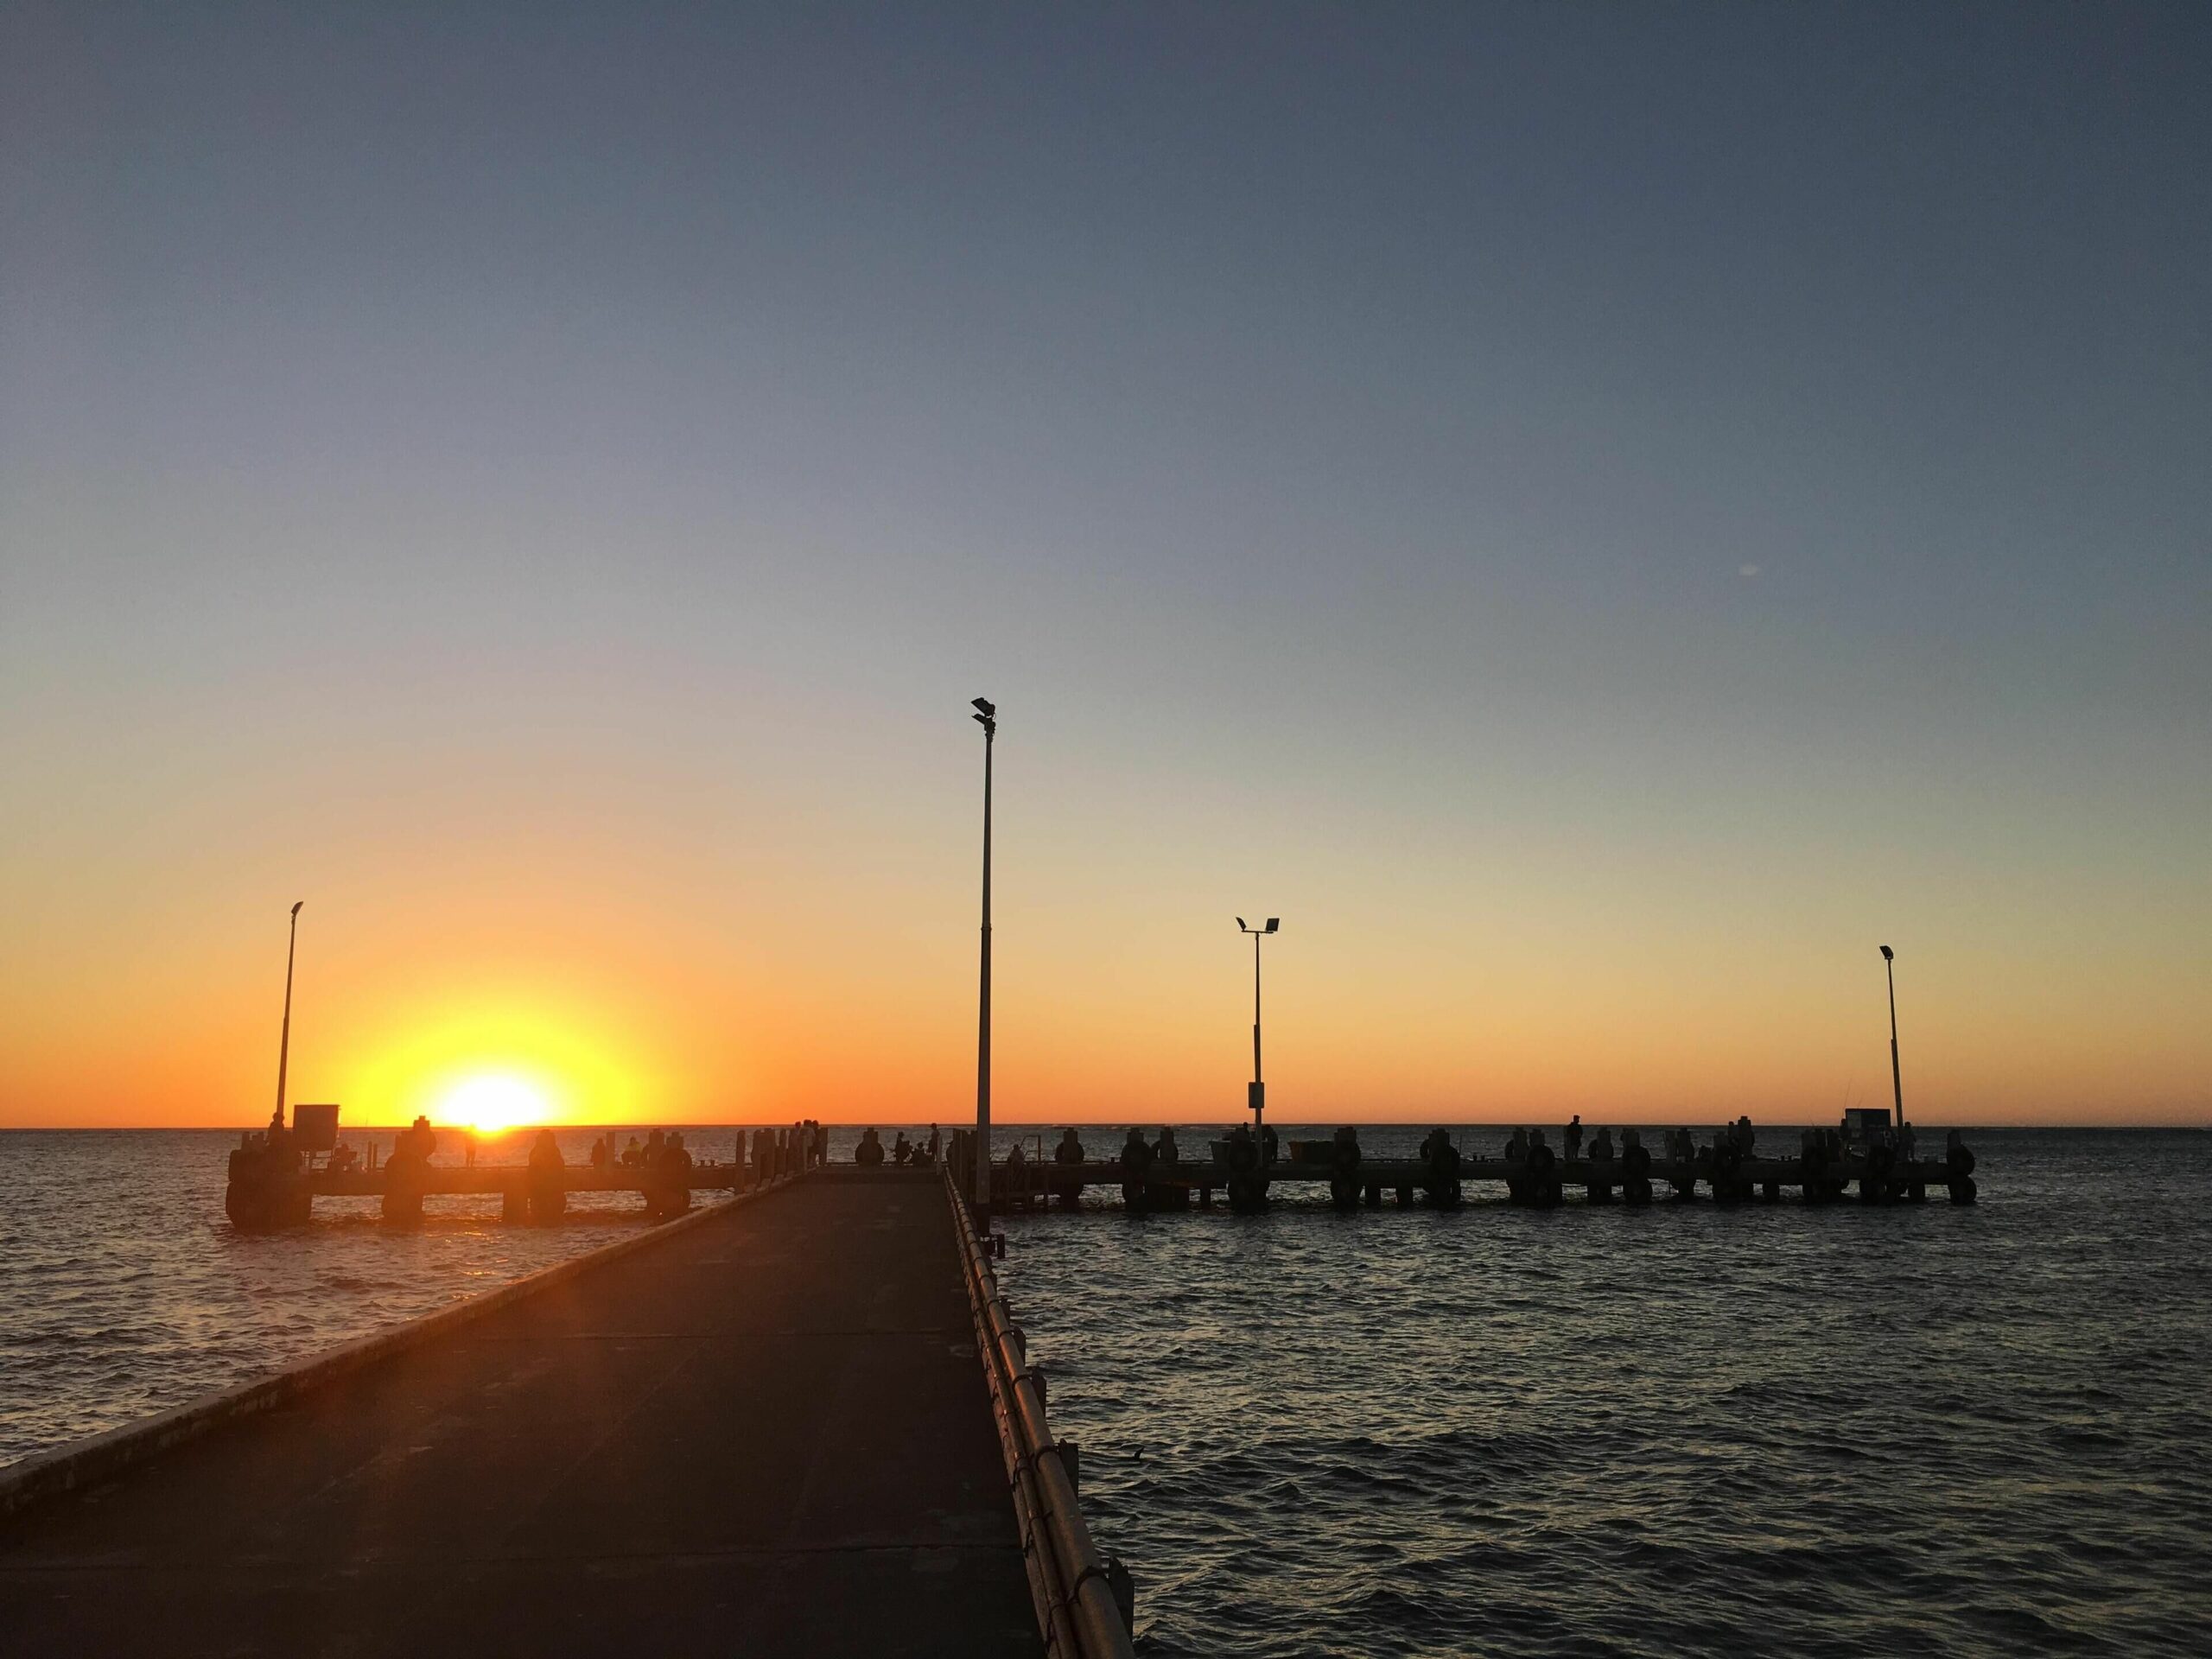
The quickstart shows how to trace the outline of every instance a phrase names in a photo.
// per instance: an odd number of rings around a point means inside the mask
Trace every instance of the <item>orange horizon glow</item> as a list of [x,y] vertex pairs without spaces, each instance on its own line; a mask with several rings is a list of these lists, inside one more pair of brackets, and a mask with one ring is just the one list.
[[[2049,888],[2027,909],[2009,883],[1941,859],[1898,868],[1843,840],[1813,862],[1743,840],[1732,866],[1700,851],[1562,841],[1547,823],[1497,830],[1483,861],[1405,833],[1363,835],[1357,815],[1248,854],[1248,807],[1232,791],[1130,807],[1111,768],[1065,767],[1040,784],[1002,738],[995,961],[994,1118],[1036,1124],[1236,1121],[1250,1068],[1250,950],[1231,919],[1254,889],[1284,927],[1266,946],[1266,1060],[1273,1122],[1599,1123],[1832,1122],[1844,1105],[1888,1103],[1888,1015],[1878,941],[1896,944],[1905,1103],[1922,1124],[2202,1124],[2212,1117],[2202,907],[2184,891],[2168,904],[2126,872]],[[424,794],[435,769],[411,754],[365,777],[334,758],[297,786],[326,804],[296,826],[246,803],[185,798],[156,821],[202,823],[174,861],[72,863],[59,841],[11,889],[10,969],[0,988],[0,1126],[259,1126],[273,1106],[289,901],[304,894],[289,1061],[290,1100],[337,1102],[351,1127],[442,1121],[453,1090],[480,1075],[523,1078],[563,1124],[956,1123],[973,1118],[976,1031],[975,754],[963,744],[922,766],[887,736],[810,798],[730,806],[663,779],[622,791],[571,787],[560,765],[525,754]]]
[[[546,950],[486,951],[506,925],[494,917],[451,939],[457,960],[440,971],[421,965],[394,922],[350,936],[314,904],[306,913],[290,1061],[291,1099],[339,1102],[348,1129],[397,1127],[416,1118],[483,1135],[543,1126],[962,1122],[973,1120],[973,988],[963,940],[906,939],[905,1000],[885,975],[847,997],[826,955],[800,980],[713,957],[711,930],[645,936],[669,957],[663,981],[639,971],[650,956],[607,925],[560,963]],[[1270,944],[1267,1036],[1271,1121],[1283,1126],[1344,1122],[1830,1122],[1846,1104],[1889,1104],[1886,1016],[1878,962],[1822,963],[1743,988],[1522,961],[1521,972],[1461,963],[1452,997],[1413,995],[1421,976],[1362,987],[1383,964],[1356,936],[1313,921]],[[1000,1125],[1236,1122],[1249,1061],[1249,961],[1232,931],[1218,950],[1165,952],[1153,973],[1114,953],[1058,952],[1052,929],[1024,930],[1001,943],[994,1117]],[[224,953],[133,965],[148,1018],[104,1049],[58,997],[46,1003],[47,1040],[0,1056],[0,1127],[248,1127],[267,1121],[275,1069],[269,944],[235,932]],[[2089,1027],[2033,1027],[2034,986],[1988,961],[1959,962],[1926,947],[1902,956],[1906,1105],[1923,1124],[2195,1125],[2208,1114],[2183,1093],[2162,1098],[2151,1041],[2177,1009],[2139,1006],[2134,1052],[2114,1055]],[[2066,1080],[2104,1073],[2110,1095],[2068,1100]],[[1410,965],[1441,979],[1451,968],[1433,952]]]

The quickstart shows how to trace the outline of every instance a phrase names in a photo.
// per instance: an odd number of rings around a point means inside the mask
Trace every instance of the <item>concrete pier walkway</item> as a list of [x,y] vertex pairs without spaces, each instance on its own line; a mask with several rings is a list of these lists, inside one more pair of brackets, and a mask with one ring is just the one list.
[[224,1426],[88,1491],[41,1502],[0,1522],[0,1651],[9,1655],[359,1655],[691,1653],[1038,1655],[1041,1648],[947,1205],[934,1172],[899,1179],[861,1181],[817,1177],[740,1204],[256,1416]]

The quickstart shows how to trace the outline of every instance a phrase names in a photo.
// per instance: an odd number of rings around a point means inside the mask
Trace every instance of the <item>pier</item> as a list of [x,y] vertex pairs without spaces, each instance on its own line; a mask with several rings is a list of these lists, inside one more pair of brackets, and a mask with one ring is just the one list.
[[981,1242],[937,1170],[791,1173],[479,1300],[195,1405],[0,1471],[0,1649],[10,1655],[419,1653],[867,1655],[928,1652],[1106,1659],[1128,1652],[1127,1628],[1073,1501],[1074,1453],[1054,1442]]
[[429,1160],[438,1138],[425,1122],[398,1134],[391,1156],[365,1162],[338,1141],[336,1107],[297,1108],[294,1125],[246,1135],[229,1157],[225,1199],[226,1214],[242,1231],[265,1232],[308,1224],[316,1198],[376,1198],[385,1220],[404,1224],[421,1220],[424,1198],[434,1196],[499,1196],[505,1220],[553,1224],[564,1216],[569,1195],[626,1192],[640,1196],[646,1214],[662,1220],[690,1210],[695,1193],[747,1192],[781,1177],[823,1166],[827,1150],[817,1123],[753,1131],[749,1149],[741,1136],[733,1162],[696,1161],[679,1140],[641,1160],[567,1165],[548,1135],[549,1160],[534,1150],[530,1161],[518,1165],[438,1164]]
[[[1421,1159],[1365,1156],[1355,1139],[1289,1141],[1287,1156],[1268,1157],[1257,1138],[1242,1131],[1209,1145],[1200,1157],[1165,1159],[1147,1148],[1113,1159],[1056,1158],[1048,1142],[1039,1154],[993,1165],[990,1191],[995,1209],[1014,1210],[1076,1205],[1090,1188],[1117,1192],[1130,1209],[1156,1211],[1211,1206],[1218,1196],[1236,1209],[1260,1208],[1277,1188],[1325,1193],[1338,1209],[1376,1207],[1387,1201],[1456,1208],[1474,1187],[1485,1187],[1520,1205],[1542,1208],[1563,1203],[1570,1192],[1593,1205],[1687,1202],[1704,1197],[1722,1204],[1781,1201],[1786,1192],[1806,1203],[1912,1203],[1941,1191],[1955,1204],[1973,1204],[1978,1196],[1974,1154],[1955,1135],[1942,1158],[1908,1157],[1888,1144],[1834,1141],[1783,1157],[1732,1152],[1725,1128],[1713,1144],[1657,1156],[1631,1140],[1615,1156],[1557,1156],[1539,1144],[1533,1155],[1494,1157],[1465,1154],[1440,1132]],[[959,1178],[973,1191],[973,1135],[956,1132],[950,1155]]]

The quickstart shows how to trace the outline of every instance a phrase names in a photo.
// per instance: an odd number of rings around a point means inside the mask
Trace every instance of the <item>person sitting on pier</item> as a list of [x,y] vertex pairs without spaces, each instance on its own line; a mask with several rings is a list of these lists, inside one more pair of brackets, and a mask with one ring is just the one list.
[[1581,1122],[1579,1113],[1573,1115],[1563,1131],[1562,1140],[1564,1157],[1571,1161],[1580,1156],[1583,1135]]
[[896,1134],[892,1154],[894,1165],[903,1166],[911,1163],[913,1157],[913,1147],[902,1130]]
[[527,1160],[528,1166],[533,1171],[556,1170],[563,1166],[563,1159],[553,1131],[547,1128],[539,1130],[535,1137]]
[[1561,1185],[1556,1168],[1556,1158],[1547,1141],[1543,1129],[1531,1131],[1526,1144],[1525,1166],[1522,1189],[1525,1201],[1542,1207],[1558,1204],[1561,1197]]
[[1152,1147],[1154,1162],[1173,1164],[1179,1161],[1179,1154],[1173,1126],[1163,1126]]
[[1506,1161],[1512,1165],[1522,1164],[1527,1160],[1529,1144],[1528,1132],[1524,1128],[1516,1128],[1506,1141],[1503,1154]]
[[1061,1139],[1054,1152],[1054,1160],[1060,1165],[1076,1165],[1084,1161],[1084,1150],[1076,1129],[1070,1126],[1065,1129]]
[[855,1154],[855,1164],[864,1166],[879,1166],[885,1161],[885,1152],[877,1130],[872,1127],[865,1128]]
[[1755,1136],[1751,1119],[1746,1114],[1739,1116],[1734,1127],[1733,1140],[1734,1147],[1740,1160],[1752,1157],[1755,1141]]
[[1639,1205],[1649,1202],[1651,1193],[1649,1177],[1651,1163],[1650,1153],[1641,1142],[1640,1129],[1631,1127],[1624,1129],[1623,1142],[1624,1198],[1628,1204]]
[[1599,1130],[1592,1143],[1590,1155],[1592,1161],[1608,1163],[1615,1159],[1615,1148],[1611,1129],[1607,1126]]
[[657,1128],[649,1132],[640,1159],[641,1163],[649,1167],[658,1167],[666,1148],[666,1137],[662,1130]]
[[356,1149],[350,1143],[339,1145],[332,1153],[327,1168],[331,1173],[346,1173],[353,1169],[357,1161]]
[[620,1157],[620,1163],[626,1166],[635,1166],[641,1162],[644,1154],[638,1137],[633,1135],[630,1138]]

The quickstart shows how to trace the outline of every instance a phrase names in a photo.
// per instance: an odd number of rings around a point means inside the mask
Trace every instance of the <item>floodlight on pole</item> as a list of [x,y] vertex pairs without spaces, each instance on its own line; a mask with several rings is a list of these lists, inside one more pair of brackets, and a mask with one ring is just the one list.
[[280,1058],[275,1110],[272,1118],[272,1127],[282,1128],[284,1122],[286,1101],[289,1050],[289,1031],[296,943],[297,917],[305,902],[302,899],[291,906],[283,1011],[280,1038]]
[[1248,1105],[1253,1115],[1255,1135],[1260,1134],[1263,1124],[1264,1095],[1262,1039],[1262,1006],[1261,939],[1279,931],[1280,918],[1268,918],[1262,927],[1249,926],[1243,917],[1236,918],[1240,931],[1253,938],[1255,973],[1253,1038],[1254,1055],[1253,1077],[1248,1091]]
[[1878,948],[1885,963],[1891,1031],[1891,1041],[1896,1125],[1897,1132],[1902,1137],[1905,1123],[1902,1103],[1901,1071],[1899,1059],[1894,978],[1894,953],[1891,946],[1885,944]]
[[995,730],[995,705],[983,697],[970,700],[976,712],[972,717],[982,727],[986,737],[982,885],[982,907],[974,1203],[986,1232],[988,1227],[991,1173],[990,1128],[992,964],[992,929],[991,911],[993,761]]

